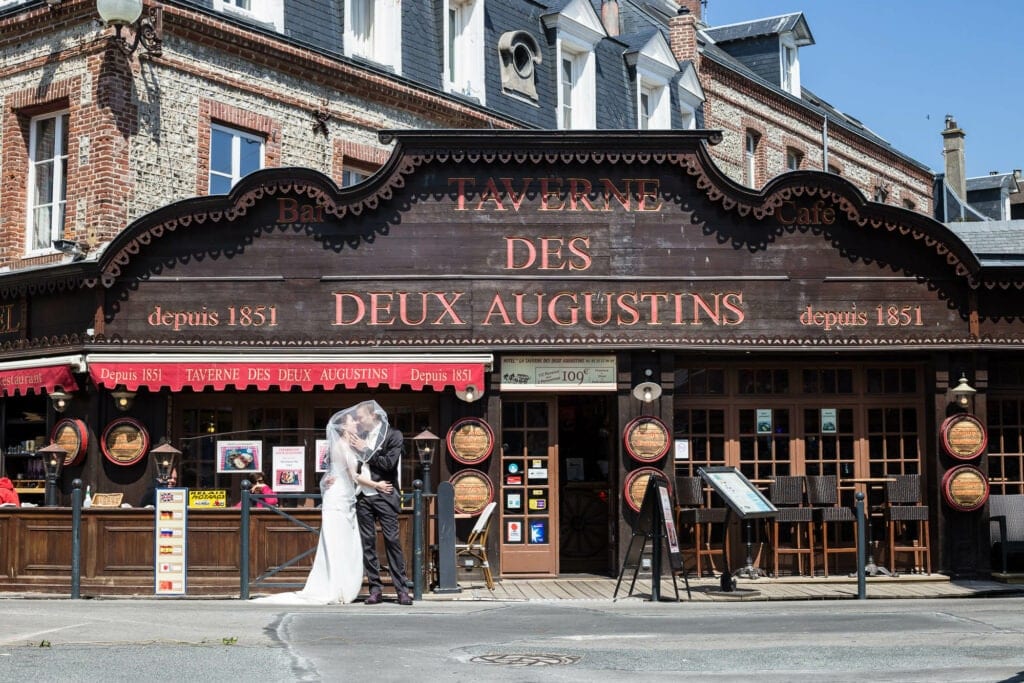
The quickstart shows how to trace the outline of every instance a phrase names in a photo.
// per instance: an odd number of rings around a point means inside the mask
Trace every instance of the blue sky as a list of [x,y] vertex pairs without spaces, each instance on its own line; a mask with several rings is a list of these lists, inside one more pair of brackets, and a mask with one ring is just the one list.
[[847,114],[858,119],[902,152],[939,172],[943,171],[941,132],[946,114],[952,114],[966,134],[966,164],[969,177],[1024,168],[1024,136],[1019,133],[1024,87],[1020,73],[1020,36],[1024,26],[1024,3],[1020,0],[708,0],[703,16],[710,26],[803,11],[816,43],[800,50],[802,85]]

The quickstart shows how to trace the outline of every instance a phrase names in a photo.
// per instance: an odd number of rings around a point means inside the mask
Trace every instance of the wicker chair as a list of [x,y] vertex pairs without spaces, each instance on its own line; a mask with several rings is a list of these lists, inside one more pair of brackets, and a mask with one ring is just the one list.
[[[724,525],[728,511],[725,507],[707,507],[703,492],[703,480],[699,477],[677,477],[676,482],[677,501],[679,506],[678,523],[680,529],[687,529],[692,536],[695,572],[698,577],[702,576],[704,560],[708,560],[712,577],[717,570],[714,557],[722,557],[725,565],[729,565],[727,530]],[[721,525],[721,544],[712,548],[711,538],[714,524]]]
[[[778,476],[773,479],[769,487],[769,499],[779,510],[770,523],[773,567],[774,576],[779,577],[779,560],[781,555],[793,555],[797,559],[797,575],[803,575],[803,557],[807,555],[809,575],[814,577],[814,519],[812,507],[804,506],[804,476]],[[783,530],[789,530],[789,543],[783,543]]]
[[[821,548],[824,576],[829,577],[829,557],[842,554],[857,554],[856,538],[856,517],[853,509],[839,504],[838,480],[835,475],[806,476],[808,503],[812,508],[821,530]],[[830,525],[839,525],[842,524],[852,524],[854,545],[830,545]],[[838,536],[836,527],[832,527],[832,537]]]
[[483,509],[465,544],[456,544],[456,557],[457,561],[461,558],[465,561],[475,564],[481,567],[486,585],[489,590],[494,591],[494,583],[487,553],[488,536],[491,516],[496,506],[496,502],[492,501]]
[[1005,574],[1008,570],[1008,558],[1012,555],[1024,554],[1024,494],[994,494],[989,497],[990,531],[991,546],[996,554],[1001,560],[1001,572]]
[[928,507],[921,504],[921,475],[895,475],[892,481],[886,483],[886,502],[883,512],[888,534],[888,561],[894,574],[897,573],[897,554],[911,554],[913,558],[912,572],[919,572],[926,568],[928,574],[931,574],[929,520]]

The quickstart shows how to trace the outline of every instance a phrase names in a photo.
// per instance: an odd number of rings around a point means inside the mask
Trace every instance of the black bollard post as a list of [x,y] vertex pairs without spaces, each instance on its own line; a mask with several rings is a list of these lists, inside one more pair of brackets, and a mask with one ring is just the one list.
[[436,525],[438,530],[437,547],[437,557],[438,583],[433,592],[440,594],[461,592],[461,588],[457,585],[455,568],[456,538],[454,511],[454,489],[450,482],[440,482],[437,488],[436,501]]
[[251,482],[247,478],[241,482],[241,508],[240,531],[240,598],[246,600],[250,598],[249,586],[250,574],[249,570],[250,564],[250,499]]
[[72,481],[72,527],[71,560],[71,599],[80,599],[81,568],[81,530],[82,496],[81,488],[83,481],[77,478]]
[[866,571],[865,564],[866,560],[865,551],[866,540],[865,517],[865,494],[858,491],[855,496],[856,500],[857,547],[857,564],[858,600],[866,600]]
[[416,479],[413,483],[413,498],[414,516],[413,539],[414,560],[413,565],[413,597],[416,602],[422,599],[423,589],[424,545],[424,514],[423,481]]

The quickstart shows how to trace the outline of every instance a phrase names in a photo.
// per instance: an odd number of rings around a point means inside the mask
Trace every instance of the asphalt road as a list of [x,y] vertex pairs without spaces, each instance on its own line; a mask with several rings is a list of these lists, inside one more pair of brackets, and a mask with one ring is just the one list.
[[235,600],[60,600],[0,599],[0,680],[5,681],[350,681],[566,681],[679,680],[681,675],[696,680],[821,681],[1024,681],[1024,597],[977,599],[724,603],[652,603],[641,600],[507,603],[423,601],[410,608],[396,606],[282,607]]

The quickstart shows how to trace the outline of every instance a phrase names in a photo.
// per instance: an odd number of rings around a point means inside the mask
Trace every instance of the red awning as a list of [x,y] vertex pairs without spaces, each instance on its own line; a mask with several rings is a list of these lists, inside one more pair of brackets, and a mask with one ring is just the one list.
[[266,390],[272,388],[305,390],[387,386],[393,388],[406,386],[418,391],[428,386],[439,391],[449,387],[462,391],[471,386],[480,392],[491,356],[460,357],[456,356],[412,355],[398,357],[376,356],[288,356],[283,357],[240,355],[225,357],[212,357],[208,355],[180,356],[164,355],[125,355],[89,355],[89,373],[97,385],[112,389],[120,385],[133,392],[141,387],[153,390],[167,388],[175,392],[187,388],[199,391],[208,388],[223,390],[227,388]]
[[32,393],[52,392],[58,388],[68,392],[78,391],[79,387],[73,375],[71,366],[81,367],[82,356],[46,359],[35,359],[28,361],[17,361],[0,364],[0,396],[26,395]]

